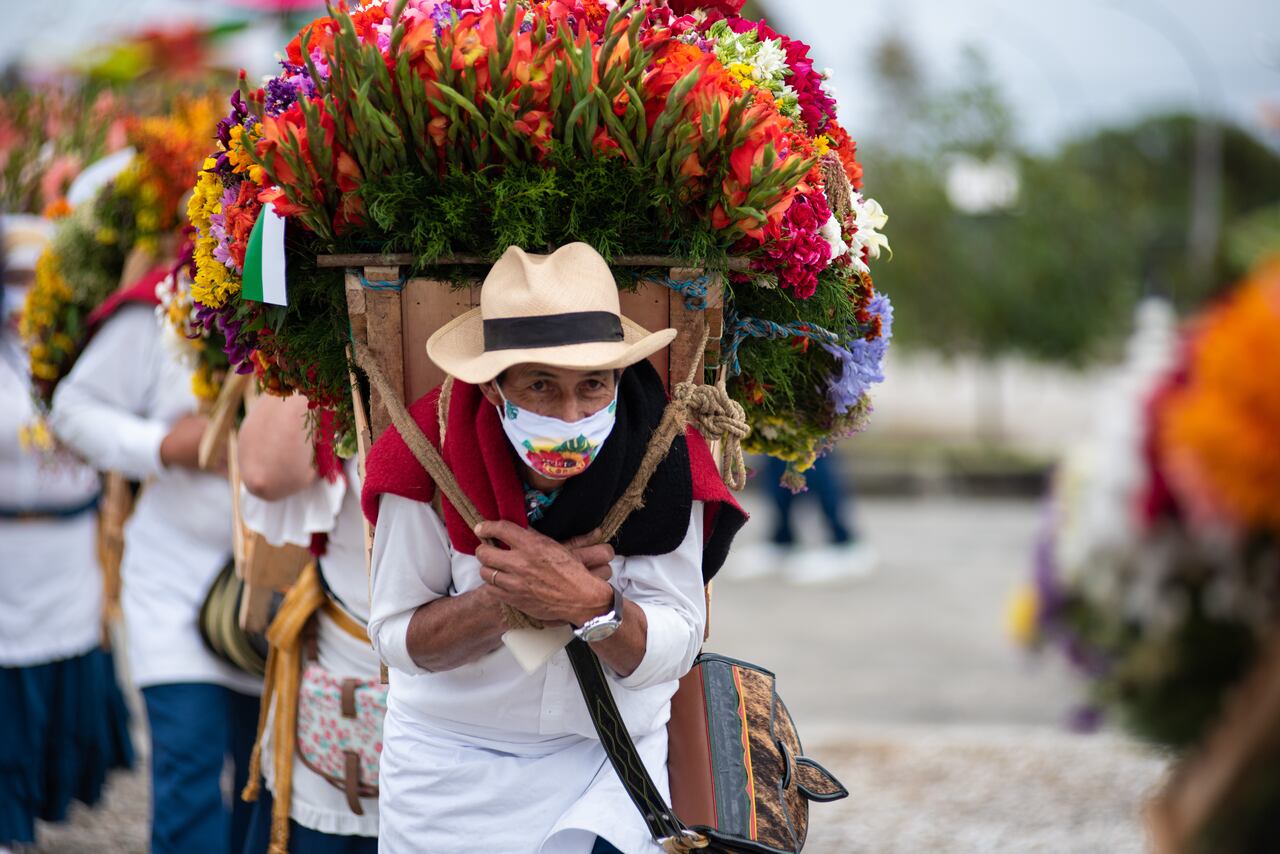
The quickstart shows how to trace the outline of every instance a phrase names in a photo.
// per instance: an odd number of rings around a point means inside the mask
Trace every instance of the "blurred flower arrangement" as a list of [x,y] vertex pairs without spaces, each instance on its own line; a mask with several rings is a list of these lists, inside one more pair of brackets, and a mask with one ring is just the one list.
[[1011,613],[1018,633],[1027,642],[1059,648],[1088,681],[1091,702],[1082,719],[1089,722],[1110,711],[1139,735],[1180,749],[1199,741],[1218,714],[1229,689],[1249,670],[1265,633],[1280,624],[1280,454],[1275,438],[1280,432],[1280,259],[1259,265],[1240,286],[1195,321],[1179,347],[1167,347],[1130,388],[1132,418],[1096,451],[1070,462],[1059,474],[1053,523],[1039,551],[1034,585],[1021,595]]
[[123,100],[109,91],[92,92],[86,89],[70,88],[55,81],[48,83],[17,83],[5,86],[0,93],[0,209],[10,213],[32,213],[55,217],[67,214],[66,192],[72,181],[86,165],[125,145],[127,110]]
[[[243,79],[216,131],[217,147],[205,163],[188,208],[197,236],[192,294],[197,325],[223,334],[233,369],[256,372],[267,390],[304,393],[316,408],[336,409],[339,434],[350,429],[345,301],[341,273],[315,267],[316,254],[339,251],[411,252],[422,268],[461,253],[496,258],[508,246],[549,247],[583,239],[607,256],[656,253],[720,271],[734,257],[747,259],[750,269],[730,275],[726,297],[726,362],[730,390],[757,427],[750,450],[767,450],[792,462],[792,483],[833,441],[858,429],[869,410],[865,387],[877,380],[892,315],[887,298],[875,293],[868,266],[886,246],[881,208],[862,194],[855,144],[839,123],[825,76],[815,70],[805,45],[738,16],[742,0],[711,3],[493,0],[378,0],[311,22],[289,43],[280,73],[255,89]],[[266,203],[288,219],[289,306],[269,306],[241,298],[247,237]],[[696,283],[672,283],[693,306],[700,298]]]
[[172,264],[180,229],[185,225],[180,203],[200,162],[206,130],[215,112],[209,99],[180,102],[169,116],[127,120],[126,137],[136,152],[122,172],[60,221],[49,248],[37,262],[36,276],[28,294],[19,330],[28,345],[33,383],[39,398],[47,405],[59,380],[69,371],[85,340],[88,319],[93,310],[124,284],[122,274],[142,275],[158,264]]
[[177,264],[156,286],[157,318],[168,333],[165,337],[166,343],[178,359],[192,370],[192,389],[197,399],[205,404],[211,404],[217,399],[229,367],[224,340],[219,330],[201,323],[191,294],[194,271],[194,230],[188,226],[185,230]]

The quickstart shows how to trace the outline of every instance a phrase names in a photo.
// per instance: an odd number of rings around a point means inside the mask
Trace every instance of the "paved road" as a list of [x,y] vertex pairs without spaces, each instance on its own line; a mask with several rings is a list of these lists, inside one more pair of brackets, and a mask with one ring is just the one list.
[[[859,508],[858,525],[880,557],[877,571],[865,578],[819,586],[797,586],[778,576],[748,580],[734,578],[767,528],[768,509],[757,494],[747,496],[755,517],[743,534],[741,555],[715,586],[711,648],[775,669],[782,692],[799,723],[808,751],[834,771],[852,791],[849,800],[815,807],[808,852],[1108,852],[1140,852],[1144,846],[1137,810],[1167,768],[1163,759],[1116,736],[1083,737],[1063,732],[1060,723],[1075,697],[1070,679],[1055,666],[1036,666],[1008,644],[1000,623],[1005,596],[1024,574],[1039,515],[1034,503],[972,499],[869,500]],[[142,774],[118,777],[104,806],[44,835],[42,852],[139,852],[145,849],[146,782]],[[801,532],[816,541],[821,529],[809,508],[801,517]]]
[[[940,724],[1031,724],[1053,726],[1062,720],[1073,695],[1071,680],[1055,663],[1032,661],[1005,638],[1002,618],[1005,600],[1013,586],[1025,577],[1041,511],[1034,502],[954,498],[866,500],[858,509],[856,525],[879,558],[875,571],[867,578],[818,586],[795,586],[775,576],[738,582],[735,576],[756,555],[752,545],[768,535],[772,510],[757,494],[747,493],[751,518],[723,576],[714,586],[710,648],[775,669],[789,706],[805,727],[840,728],[856,722]],[[820,541],[822,532],[812,501],[797,504],[799,534],[811,544]]]

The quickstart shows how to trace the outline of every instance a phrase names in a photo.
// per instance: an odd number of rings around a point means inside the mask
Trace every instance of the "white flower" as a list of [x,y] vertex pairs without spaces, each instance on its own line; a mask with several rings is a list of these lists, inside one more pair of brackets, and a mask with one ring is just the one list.
[[819,230],[821,234],[831,247],[831,256],[833,260],[841,256],[848,251],[848,247],[842,238],[842,231],[838,220],[833,213]]
[[752,76],[757,81],[773,81],[779,79],[790,71],[786,63],[786,56],[779,39],[761,42],[750,62],[753,69]]
[[869,272],[869,268],[862,258],[864,248],[867,258],[874,260],[879,257],[882,249],[891,253],[888,238],[878,231],[888,222],[888,216],[878,202],[873,199],[865,198],[860,193],[855,193],[853,203],[855,218],[855,232],[853,236],[852,259],[854,267],[864,273]]

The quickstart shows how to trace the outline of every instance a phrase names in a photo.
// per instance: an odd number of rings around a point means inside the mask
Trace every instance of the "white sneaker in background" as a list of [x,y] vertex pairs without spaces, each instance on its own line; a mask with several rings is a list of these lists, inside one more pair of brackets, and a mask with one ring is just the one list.
[[725,566],[719,575],[733,581],[760,579],[780,574],[785,564],[790,558],[790,551],[770,541],[749,543],[731,550]]
[[844,544],[830,544],[798,551],[787,561],[785,569],[787,580],[798,585],[815,585],[857,580],[870,576],[875,570],[879,558],[868,544],[856,541]]

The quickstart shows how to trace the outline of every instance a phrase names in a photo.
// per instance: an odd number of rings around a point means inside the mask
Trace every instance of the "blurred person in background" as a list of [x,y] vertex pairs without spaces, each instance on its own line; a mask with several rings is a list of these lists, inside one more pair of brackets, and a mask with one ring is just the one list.
[[387,692],[380,679],[380,662],[368,638],[369,598],[358,463],[354,458],[343,463],[327,448],[314,449],[307,429],[308,399],[296,394],[286,399],[263,395],[252,404],[239,432],[238,457],[242,479],[241,511],[246,528],[263,535],[273,545],[309,546],[318,557],[293,584],[270,630],[275,678],[264,694],[258,751],[267,791],[261,793],[255,779],[245,797],[257,797],[244,854],[290,851],[299,854],[377,854],[378,840],[377,764]]
[[35,820],[62,821],[73,799],[91,806],[98,802],[109,770],[132,766],[127,707],[116,679],[112,655],[103,645],[103,581],[96,557],[94,510],[100,493],[96,472],[65,454],[54,454],[39,426],[29,383],[27,355],[17,334],[17,318],[38,257],[50,237],[51,223],[38,217],[11,215],[2,219],[4,288],[0,296],[0,554],[4,554],[0,580],[0,852],[35,843]]
[[197,414],[190,370],[165,343],[155,313],[155,279],[144,280],[115,294],[97,313],[91,339],[54,394],[50,422],[56,436],[100,471],[115,471],[144,484],[126,528],[122,567],[123,611],[127,629],[130,676],[143,695],[151,736],[151,852],[241,852],[250,811],[237,797],[232,806],[220,783],[226,759],[233,758],[235,792],[244,785],[256,726],[261,680],[215,657],[201,637],[197,619],[208,590],[231,556],[231,496],[225,476],[198,469],[198,446],[209,419]]
[[[863,542],[851,522],[854,492],[844,486],[837,461],[830,452],[820,457],[804,472],[806,491],[796,494],[782,482],[788,463],[773,457],[765,457],[761,476],[773,507],[774,525],[768,541],[743,547],[741,555],[733,559],[732,576],[741,579],[761,577],[780,571],[790,581],[800,584],[817,584],[864,577],[874,570],[876,558],[871,548]],[[803,504],[806,494],[818,503],[829,540],[821,546],[807,547],[799,543],[794,526],[794,508],[798,498]]]

